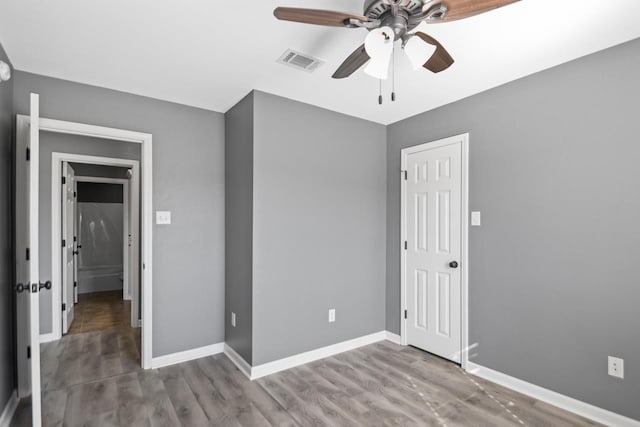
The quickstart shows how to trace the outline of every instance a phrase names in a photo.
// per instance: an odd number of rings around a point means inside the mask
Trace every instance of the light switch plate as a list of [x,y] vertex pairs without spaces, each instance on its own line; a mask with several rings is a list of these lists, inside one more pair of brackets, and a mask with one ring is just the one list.
[[156,224],[160,224],[164,225],[171,224],[171,212],[169,211],[156,211]]
[[231,312],[231,323],[232,327],[236,327],[236,316],[235,312]]
[[471,225],[474,226],[480,226],[481,224],[481,212],[479,211],[475,211],[471,212]]
[[331,323],[335,322],[336,318],[335,309],[330,309],[329,312],[328,319],[329,323]]

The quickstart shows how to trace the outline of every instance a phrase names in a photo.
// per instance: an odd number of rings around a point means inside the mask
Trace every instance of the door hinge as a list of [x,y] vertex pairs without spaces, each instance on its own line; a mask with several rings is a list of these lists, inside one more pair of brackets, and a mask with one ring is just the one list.
[[62,311],[66,311],[66,303],[63,303],[62,306]]
[[63,185],[66,184],[66,177],[64,176],[62,176],[62,183]]
[[77,281],[74,281],[74,288],[77,288]]
[[30,248],[26,248],[26,260],[29,261],[30,259]]
[[408,248],[408,242],[406,241],[404,241],[404,249],[407,250]]
[[75,199],[77,196],[77,192],[74,191],[73,195]]
[[408,171],[404,170],[406,171],[402,171],[404,172],[404,179],[407,180],[408,180]]
[[404,319],[407,319],[408,318],[408,314],[407,310],[404,310]]
[[62,247],[66,247],[66,241],[64,238],[62,241]]
[[28,146],[26,149],[26,161],[30,161],[30,149]]
[[27,346],[27,358],[30,359],[31,357],[31,347],[29,346]]
[[77,237],[75,235],[73,238],[74,243],[75,242],[77,241]]

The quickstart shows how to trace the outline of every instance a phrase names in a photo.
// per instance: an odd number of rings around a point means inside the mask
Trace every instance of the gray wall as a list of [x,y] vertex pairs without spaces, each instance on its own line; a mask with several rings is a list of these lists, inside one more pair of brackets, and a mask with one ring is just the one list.
[[[11,287],[13,283],[13,208],[13,197],[12,193],[13,175],[13,154],[12,150],[13,144],[13,78],[7,82],[0,82],[0,411],[3,409],[15,387],[14,340],[14,295]],[[0,45],[0,59],[6,63],[11,64],[1,44]]]
[[[252,270],[253,174],[253,91],[225,114],[225,205],[226,215],[225,272],[226,276],[225,309],[225,341],[230,346],[250,364],[252,363]],[[231,312],[236,313],[236,327],[231,327]]]
[[[457,134],[470,132],[470,209],[482,211],[483,226],[470,228],[470,344],[476,344],[471,360],[487,367],[633,418],[640,419],[640,329],[638,320],[640,239],[639,209],[640,155],[638,108],[640,97],[640,40],[635,40],[388,126],[387,299],[387,329],[398,334],[400,317],[399,252],[399,197],[400,149]],[[607,375],[607,355],[625,358],[625,380],[620,380]]]
[[[385,261],[386,193],[386,135],[384,126],[261,92],[255,92],[254,130],[253,271],[253,365],[259,364],[383,330],[385,326]],[[328,323],[329,308],[336,308],[336,323]]]
[[[40,190],[39,194],[40,272],[41,281],[51,280],[52,276],[51,249],[51,234],[52,196],[51,192],[52,152],[58,152],[98,156],[105,157],[140,160],[140,149],[139,144],[113,141],[74,135],[69,135],[46,132],[41,132],[40,141],[40,157],[39,180]],[[52,292],[40,292],[40,330],[41,334],[52,332]],[[22,73],[16,73],[16,94],[20,91],[23,85]],[[47,114],[45,110],[41,109],[42,117],[57,118],[54,114]],[[19,114],[28,112],[17,106],[16,110]],[[41,93],[41,103],[47,94]],[[28,102],[28,91],[25,96]],[[16,99],[18,104],[22,100]]]
[[92,86],[55,79],[23,72],[16,72],[14,100],[16,113],[28,113],[29,92],[39,93],[43,117],[139,131],[153,134],[153,184],[154,210],[172,210],[172,226],[154,226],[153,337],[153,357],[221,342],[224,338],[224,120],[223,114]]

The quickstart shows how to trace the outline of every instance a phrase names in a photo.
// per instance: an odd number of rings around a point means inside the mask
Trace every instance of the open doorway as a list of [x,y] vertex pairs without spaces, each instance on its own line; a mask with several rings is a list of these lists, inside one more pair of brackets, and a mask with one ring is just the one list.
[[[140,211],[139,162],[135,160],[109,158],[53,152],[52,157],[52,213],[52,242],[63,242],[62,246],[52,245],[53,306],[62,306],[62,311],[53,314],[54,331],[61,330],[57,337],[69,333],[85,332],[119,326],[135,328],[140,327],[140,240]],[[96,304],[88,304],[93,299]]]
[[[63,306],[62,321],[64,333],[81,333],[120,327],[125,328],[136,328],[140,326],[137,296],[139,292],[138,246],[139,236],[138,218],[134,216],[139,203],[134,192],[130,191],[130,180],[133,176],[132,168],[68,163],[68,167],[73,168],[70,174],[72,194],[71,208],[65,209],[63,199],[62,220],[63,238],[71,241],[70,248],[63,252],[62,267],[62,290]],[[71,224],[65,231],[64,223]],[[65,304],[72,305],[70,310]]]

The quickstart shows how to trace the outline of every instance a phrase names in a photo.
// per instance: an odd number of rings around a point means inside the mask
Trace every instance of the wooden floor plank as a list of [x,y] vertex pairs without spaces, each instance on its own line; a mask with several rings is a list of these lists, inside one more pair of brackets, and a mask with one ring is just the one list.
[[[68,335],[58,342],[42,345],[43,425],[48,426],[216,426],[242,427],[271,426],[287,427],[310,426],[517,426],[544,427],[594,426],[598,424],[464,372],[459,366],[419,350],[386,342],[377,343],[252,381],[246,378],[225,355],[220,354],[155,370],[139,369],[139,335],[121,328]],[[30,425],[29,402],[21,402],[12,423],[13,427]]]

